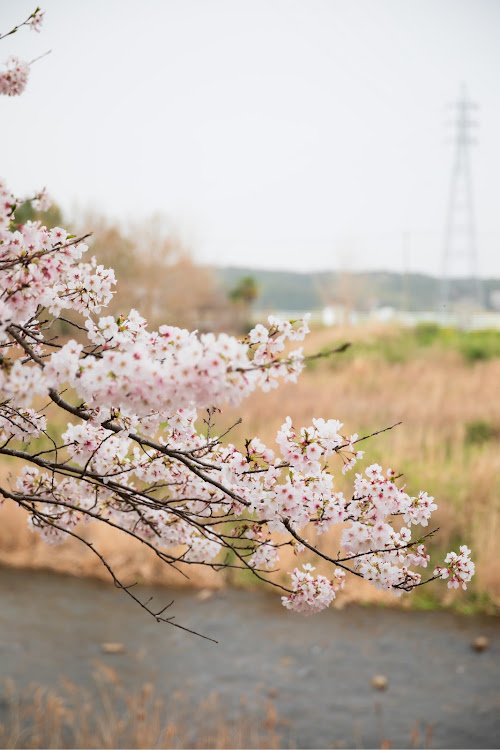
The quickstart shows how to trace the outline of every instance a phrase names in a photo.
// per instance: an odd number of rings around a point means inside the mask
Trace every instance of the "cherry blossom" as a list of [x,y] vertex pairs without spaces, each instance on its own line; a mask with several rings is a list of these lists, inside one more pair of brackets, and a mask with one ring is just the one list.
[[335,597],[337,591],[343,587],[345,572],[339,569],[334,570],[334,579],[330,580],[321,574],[315,577],[311,573],[316,569],[308,563],[302,566],[303,570],[296,569],[291,573],[293,592],[288,596],[282,597],[283,604],[287,609],[309,615],[316,613],[328,607]]
[[12,54],[3,64],[3,70],[0,70],[0,94],[11,96],[17,96],[22,94],[27,84],[30,66],[27,62],[22,60]]
[[[423,542],[434,533],[426,530],[438,504],[424,490],[412,497],[398,482],[396,472],[373,463],[354,475],[352,493],[339,492],[334,476],[358,466],[365,454],[356,448],[362,437],[343,433],[343,423],[332,417],[313,417],[309,426],[295,426],[287,416],[270,447],[257,437],[247,439],[242,449],[230,442],[231,429],[219,436],[216,417],[227,405],[236,406],[256,390],[268,391],[298,377],[309,359],[295,345],[309,334],[308,316],[291,322],[272,315],[242,338],[226,334],[198,333],[164,323],[156,332],[135,309],[115,317],[105,313],[116,287],[114,272],[89,255],[86,236],[74,237],[60,226],[49,230],[36,220],[17,227],[13,221],[15,208],[22,203],[0,182],[0,452],[18,463],[18,477],[13,486],[0,487],[0,496],[25,509],[30,527],[52,545],[74,536],[99,556],[116,583],[158,619],[165,619],[123,586],[97,549],[80,534],[81,525],[96,520],[139,540],[170,566],[206,565],[218,571],[228,565],[249,570],[281,589],[285,608],[310,615],[329,606],[350,573],[398,596],[434,579],[448,579],[449,588],[465,587],[475,572],[469,549],[463,544],[458,554],[451,551],[428,579],[421,578],[431,559]],[[291,572],[291,588],[277,580],[282,547],[292,548],[295,554],[322,559],[330,575],[314,575],[310,562]],[[24,90],[29,66],[13,57],[0,77],[0,92],[11,96]],[[340,525],[340,548],[328,555],[309,539]],[[54,333],[66,310],[71,312],[72,337],[63,339]],[[49,197],[44,189],[32,199],[40,211],[48,209]],[[43,17],[37,9],[24,24],[38,31]]]
[[445,558],[445,567],[435,566],[434,575],[444,579],[449,578],[448,584],[448,588],[457,588],[460,586],[465,590],[475,571],[475,566],[470,557],[471,552],[466,545],[462,545],[458,554],[452,551],[447,554]]
[[31,15],[26,24],[33,30],[39,33],[44,20],[45,13],[41,11],[37,8],[35,12]]

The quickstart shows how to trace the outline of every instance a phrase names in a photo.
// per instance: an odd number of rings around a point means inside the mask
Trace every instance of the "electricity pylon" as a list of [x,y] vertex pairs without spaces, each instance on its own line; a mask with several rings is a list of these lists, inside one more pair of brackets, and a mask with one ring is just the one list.
[[453,304],[459,302],[459,290],[456,283],[460,277],[467,277],[469,284],[462,286],[466,297],[465,304],[469,311],[481,309],[483,305],[481,284],[479,280],[471,169],[470,164],[469,147],[474,144],[473,131],[477,123],[472,117],[478,105],[468,99],[465,85],[462,84],[458,100],[452,105],[454,112],[454,155],[444,237],[440,303],[440,312],[445,315],[452,311]]

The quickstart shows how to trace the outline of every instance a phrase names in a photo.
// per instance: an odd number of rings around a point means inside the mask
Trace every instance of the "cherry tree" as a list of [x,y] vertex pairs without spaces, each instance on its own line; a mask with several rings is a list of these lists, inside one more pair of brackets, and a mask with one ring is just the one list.
[[[88,255],[87,236],[72,236],[61,228],[46,229],[38,220],[16,225],[15,210],[22,202],[0,181],[0,453],[17,460],[17,478],[0,486],[0,497],[25,509],[30,527],[51,545],[73,536],[98,556],[117,586],[160,621],[180,627],[163,609],[155,609],[118,578],[103,555],[81,532],[82,524],[98,521],[140,541],[166,564],[178,569],[193,565],[219,570],[230,567],[250,569],[256,577],[281,590],[285,608],[308,615],[328,607],[344,584],[347,574],[365,579],[378,588],[400,595],[438,578],[448,579],[448,587],[465,587],[475,571],[465,544],[425,577],[422,572],[430,561],[425,544],[429,522],[438,505],[426,492],[410,495],[394,472],[373,464],[355,474],[352,493],[347,496],[335,488],[335,471],[350,472],[363,458],[358,435],[345,435],[341,421],[313,417],[309,426],[296,427],[287,416],[271,448],[254,436],[241,451],[230,442],[230,431],[218,436],[216,418],[224,404],[237,406],[256,389],[267,391],[297,379],[307,360],[299,346],[309,331],[307,318],[289,322],[271,316],[242,339],[224,334],[199,334],[166,324],[152,331],[136,309],[115,318],[104,313],[114,294],[115,274]],[[0,94],[19,96],[27,84],[31,64],[10,56],[0,74]],[[330,575],[316,575],[309,561],[292,570],[287,584],[278,571],[282,548],[291,546],[297,555],[328,562]],[[341,524],[341,549],[331,557],[307,539],[313,529],[318,536]],[[38,7],[28,19],[0,39],[26,26],[39,31],[43,15]],[[42,210],[50,204],[45,190],[30,198]],[[57,321],[64,321],[74,331],[72,339],[58,335]],[[54,437],[55,425],[67,423]]]

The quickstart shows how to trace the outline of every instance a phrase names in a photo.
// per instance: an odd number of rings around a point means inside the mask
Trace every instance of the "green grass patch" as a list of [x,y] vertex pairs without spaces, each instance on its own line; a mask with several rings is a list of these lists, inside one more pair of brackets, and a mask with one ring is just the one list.
[[[442,327],[435,323],[418,323],[414,328],[395,328],[369,341],[356,341],[344,353],[327,358],[328,366],[333,370],[348,366],[355,357],[380,359],[390,364],[402,363],[424,355],[429,351],[458,351],[466,362],[472,363],[491,360],[500,357],[500,330],[488,329],[473,331],[464,331],[454,328]],[[306,365],[312,371],[317,369],[321,360],[313,360]],[[333,342],[322,350],[326,352],[336,347],[339,342]]]
[[500,331],[496,330],[487,329],[478,331],[461,332],[459,338],[459,350],[465,359],[470,362],[482,361],[500,357]]
[[465,444],[469,446],[476,445],[482,445],[500,436],[500,430],[488,420],[478,419],[465,424]]

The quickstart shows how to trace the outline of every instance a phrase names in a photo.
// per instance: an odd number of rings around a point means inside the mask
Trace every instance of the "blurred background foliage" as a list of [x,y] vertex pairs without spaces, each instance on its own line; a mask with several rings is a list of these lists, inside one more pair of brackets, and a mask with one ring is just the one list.
[[[250,307],[258,295],[258,286],[252,276],[248,274],[229,291],[213,271],[194,262],[191,251],[162,215],[156,214],[144,221],[132,224],[125,229],[116,222],[95,213],[88,212],[72,222],[66,221],[58,204],[53,204],[47,212],[36,211],[30,201],[17,208],[14,219],[16,226],[30,221],[40,220],[49,228],[62,225],[76,235],[92,234],[87,241],[90,247],[87,258],[95,255],[100,264],[114,269],[117,280],[116,293],[104,314],[117,316],[135,308],[146,318],[151,330],[166,323],[200,331],[241,330],[247,327]],[[70,326],[63,327],[62,333],[70,333]]]

